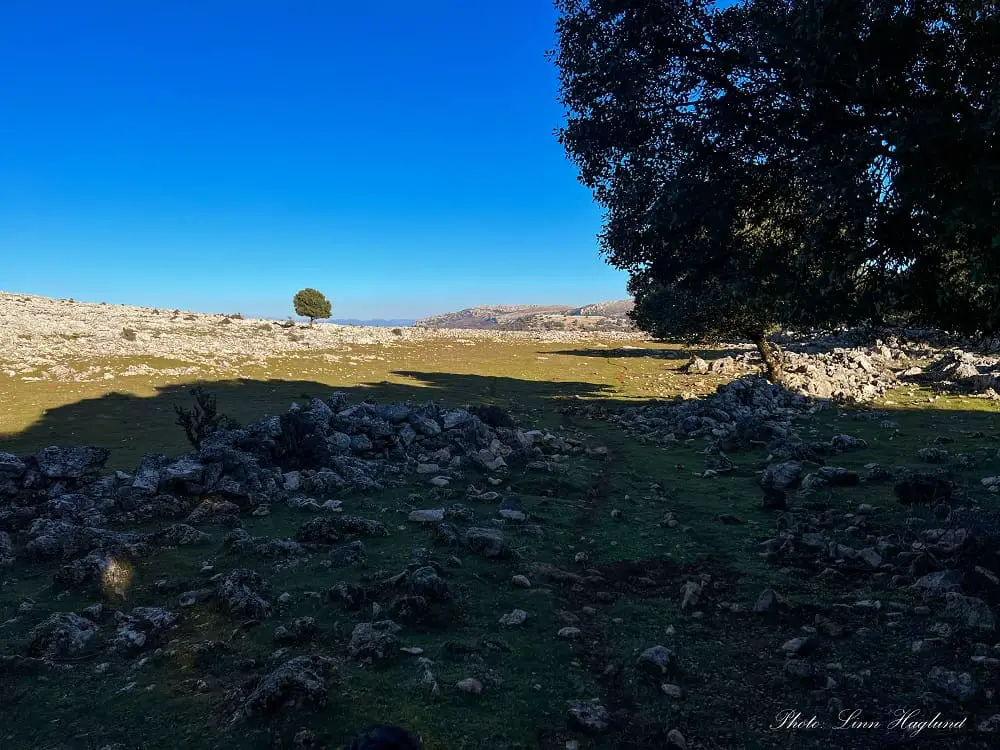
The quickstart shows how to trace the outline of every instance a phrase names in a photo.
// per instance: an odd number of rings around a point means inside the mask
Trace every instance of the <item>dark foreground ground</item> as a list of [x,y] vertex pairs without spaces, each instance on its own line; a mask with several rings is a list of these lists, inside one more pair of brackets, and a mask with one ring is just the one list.
[[[998,589],[992,572],[968,568],[963,594],[984,602],[990,617],[965,610],[944,590],[912,587],[924,574],[952,566],[957,552],[928,530],[947,526],[929,505],[900,505],[891,478],[867,480],[874,462],[902,477],[908,470],[939,471],[954,485],[954,504],[997,506],[980,479],[1000,474],[1000,421],[990,402],[945,396],[929,404],[927,391],[906,391],[869,410],[829,407],[796,420],[799,433],[822,443],[843,432],[865,440],[868,446],[830,455],[825,462],[862,476],[859,484],[790,495],[787,511],[763,508],[759,473],[769,463],[763,447],[728,454],[735,466],[713,478],[701,476],[714,463],[703,439],[652,446],[581,407],[587,384],[496,379],[474,390],[442,378],[430,398],[467,404],[472,391],[509,409],[523,429],[539,428],[579,443],[559,472],[515,467],[488,486],[487,476],[470,472],[441,490],[419,474],[388,490],[338,495],[345,513],[383,522],[390,535],[363,538],[364,560],[332,567],[327,549],[286,562],[226,544],[231,525],[193,524],[210,538],[196,544],[161,547],[101,592],[64,585],[53,579],[62,562],[15,563],[0,569],[0,654],[8,657],[0,667],[0,748],[342,747],[357,730],[375,721],[398,723],[421,734],[426,748],[603,748],[996,747],[1000,739],[980,725],[994,715],[1000,651],[992,620]],[[128,656],[102,649],[77,660],[23,660],[31,631],[55,612],[77,613],[103,603],[102,630],[114,632],[116,614],[148,605],[180,614],[161,642]],[[530,523],[502,525],[515,556],[489,560],[461,546],[443,546],[432,528],[407,521],[410,510],[464,504],[482,526],[497,517],[498,503],[469,497],[467,485],[518,496]],[[385,581],[428,561],[448,588],[429,616],[403,623],[391,653],[369,665],[349,656],[349,644],[357,623],[384,620],[398,595]],[[286,706],[232,723],[245,693],[288,659],[314,655],[325,657],[326,705]],[[255,570],[273,607],[264,617],[231,616],[207,600],[180,607],[182,594],[211,587],[210,577],[239,567]],[[240,516],[252,538],[291,539],[315,512],[276,506],[268,516]],[[0,449],[27,454],[81,421],[52,419],[0,442]],[[607,726],[589,733],[566,713],[576,701],[595,701],[607,710]],[[939,730],[889,725],[900,709],[963,724]],[[155,449],[137,425],[129,425],[130,451],[108,468],[134,470],[133,455]],[[330,395],[325,384],[269,385],[286,408],[291,397]],[[639,662],[642,653],[657,644],[671,650],[670,664],[658,675]],[[337,584],[353,584],[367,592],[357,609],[328,594]],[[312,617],[316,629],[293,638],[275,630]],[[123,427],[107,422],[109,448],[123,444]],[[521,625],[502,625],[499,618],[519,608],[528,614]],[[917,455],[927,446],[947,451],[936,465]],[[790,711],[809,727],[775,727]],[[415,395],[387,384],[381,400]],[[163,519],[128,530],[153,531],[177,522]],[[220,404],[237,401],[220,383]],[[790,543],[762,547],[783,532]],[[767,588],[779,595],[773,603],[759,600]],[[692,391],[711,388],[690,375]],[[266,386],[244,383],[234,394]]]

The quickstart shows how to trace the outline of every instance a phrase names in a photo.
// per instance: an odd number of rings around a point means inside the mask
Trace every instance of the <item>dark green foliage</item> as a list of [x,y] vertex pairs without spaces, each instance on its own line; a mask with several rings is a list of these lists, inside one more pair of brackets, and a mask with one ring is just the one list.
[[311,324],[317,319],[325,319],[330,317],[332,313],[332,305],[323,294],[314,288],[305,288],[296,293],[293,299],[294,309],[297,315],[309,318]]
[[1000,112],[1000,72],[993,52],[1000,43],[1000,18],[990,4],[933,2],[915,5],[875,2],[828,3],[755,0],[721,10],[698,0],[559,0],[557,64],[568,118],[559,138],[607,214],[600,244],[610,264],[630,272],[638,324],[662,336],[710,338],[745,336],[759,342],[774,326],[818,326],[908,318],[970,331],[994,331],[1000,328],[1000,218],[997,207],[1000,169],[995,140]]
[[227,416],[218,413],[215,395],[200,387],[194,387],[190,392],[195,400],[195,405],[191,408],[178,406],[174,407],[177,417],[175,424],[183,428],[187,439],[194,448],[199,448],[204,438],[218,430],[237,427],[236,423]]

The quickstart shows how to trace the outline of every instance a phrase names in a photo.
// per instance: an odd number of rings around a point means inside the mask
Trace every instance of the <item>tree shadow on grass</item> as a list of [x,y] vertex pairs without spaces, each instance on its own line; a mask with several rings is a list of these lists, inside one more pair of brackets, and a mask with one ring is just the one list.
[[269,380],[240,379],[172,384],[158,387],[156,395],[147,397],[118,392],[82,400],[47,410],[42,417],[22,431],[0,435],[0,450],[23,456],[54,444],[84,444],[107,448],[111,451],[108,468],[132,470],[145,453],[181,454],[190,450],[182,429],[176,425],[175,406],[193,406],[192,387],[201,386],[216,396],[219,411],[242,423],[286,412],[293,402],[305,403],[312,398],[325,398],[335,391],[346,392],[353,403],[369,400],[381,403],[397,401],[425,402],[431,400],[453,406],[475,403],[492,403],[514,412],[527,413],[561,398],[601,398],[613,391],[606,386],[574,381],[531,381],[512,378],[432,372],[400,371],[392,374],[413,382],[392,382],[366,383],[350,386],[334,386],[306,380]]
[[629,346],[613,348],[587,348],[552,351],[551,354],[556,354],[587,357],[612,358],[650,358],[672,360],[689,360],[693,355],[708,360],[741,354],[748,350],[737,348],[671,348],[633,347]]

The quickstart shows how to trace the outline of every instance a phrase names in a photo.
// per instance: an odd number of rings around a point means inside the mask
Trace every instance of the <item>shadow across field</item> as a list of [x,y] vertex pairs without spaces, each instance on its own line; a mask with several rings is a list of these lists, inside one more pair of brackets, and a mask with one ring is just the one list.
[[[399,381],[337,387],[306,380],[232,380],[200,383],[217,395],[221,410],[242,422],[285,411],[291,403],[344,390],[352,400],[498,404],[517,413],[527,428],[547,419],[609,451],[607,460],[579,456],[570,474],[512,473],[509,479],[545,532],[543,536],[511,534],[530,561],[587,574],[525,590],[508,584],[520,564],[466,555],[459,567],[441,567],[463,610],[448,635],[412,627],[405,637],[433,658],[444,689],[439,699],[425,701],[409,661],[376,670],[345,667],[347,679],[330,692],[330,707],[279,711],[265,723],[224,730],[220,720],[223,691],[262,670],[244,664],[266,665],[275,645],[266,626],[228,640],[227,653],[205,673],[209,691],[190,696],[191,667],[155,657],[137,675],[145,684],[131,693],[92,669],[47,674],[45,680],[0,679],[0,702],[18,706],[21,719],[5,729],[5,747],[56,746],[59,735],[107,741],[156,739],[155,745],[198,743],[223,748],[289,747],[302,726],[311,726],[325,746],[342,746],[350,735],[369,720],[392,720],[426,734],[428,747],[563,748],[576,734],[563,719],[568,701],[597,695],[613,716],[612,732],[586,741],[591,748],[663,748],[665,727],[673,726],[702,747],[889,747],[880,733],[819,730],[793,738],[769,729],[776,713],[791,705],[811,706],[812,684],[789,679],[781,644],[837,601],[857,601],[859,585],[873,599],[918,603],[902,588],[891,588],[872,570],[824,576],[829,560],[812,552],[767,563],[757,554],[781,516],[761,506],[758,471],[767,461],[764,446],[733,454],[733,470],[708,480],[701,475],[710,460],[701,440],[648,446],[585,409],[555,409],[580,397],[612,407],[624,405],[606,385],[405,370],[390,374]],[[864,439],[868,447],[828,457],[830,463],[859,473],[873,460],[891,467],[947,471],[964,499],[994,509],[997,497],[984,491],[979,478],[1000,472],[1000,413],[930,407],[858,410],[827,404],[798,428],[819,442],[844,432]],[[132,469],[144,452],[182,453],[190,449],[174,420],[174,405],[191,403],[190,384],[164,386],[148,399],[117,392],[55,408],[23,432],[0,438],[0,449],[25,454],[51,443],[88,443],[113,449],[109,467]],[[900,615],[893,631],[877,613],[849,607],[833,612],[847,637],[817,637],[815,664],[833,663],[872,670],[851,692],[851,705],[880,720],[892,719],[886,707],[899,704],[951,711],[944,698],[926,698],[926,667],[910,656],[910,641],[926,637],[927,619]],[[310,647],[318,653],[345,653],[354,622],[367,611],[345,615],[330,602],[305,595],[340,581],[368,584],[363,575],[407,566],[412,546],[430,547],[430,530],[389,524],[392,535],[364,540],[373,565],[332,571],[319,560],[265,572],[273,591],[290,591],[292,606],[281,618],[314,617],[321,625]],[[830,540],[860,546],[879,535],[895,534],[909,544],[907,516],[933,517],[929,508],[912,509],[896,503],[891,482],[863,482],[850,487],[820,489],[796,512],[803,518],[829,510],[845,514],[865,503],[877,509],[865,526],[850,533],[844,523],[823,532]],[[135,604],[163,607],[167,594],[153,581],[166,580],[179,591],[199,585],[202,560],[217,557],[221,567],[264,567],[260,559],[238,556],[222,546],[223,530],[211,529],[216,547],[160,551],[145,562]],[[637,679],[636,655],[662,639],[665,622],[677,629],[677,680],[686,694],[684,701],[667,705],[658,680]],[[23,632],[54,610],[80,609],[92,599],[62,599],[62,585],[39,593],[18,569],[16,586],[0,590],[0,611],[13,611],[29,590],[35,603]],[[200,606],[186,611],[179,633],[185,648],[232,634],[235,621]],[[479,662],[464,657],[474,653],[505,679],[477,701],[452,686]],[[253,536],[284,537],[303,522],[297,511],[277,507],[268,517],[243,517]],[[365,516],[385,511],[391,520],[409,508],[402,490],[347,501]],[[747,612],[765,588],[774,588],[795,604],[772,621]],[[696,614],[682,602],[682,586],[703,575],[711,577]],[[529,624],[515,635],[499,630],[498,617],[516,608],[532,611]],[[992,747],[991,738],[951,733],[929,740],[954,747]],[[950,451],[946,463],[923,466],[916,451],[937,444]],[[977,720],[996,712],[991,703],[976,700],[961,709]],[[573,642],[557,636],[570,613],[584,636]],[[597,582],[574,556],[585,549]],[[65,707],[60,724],[51,723],[52,705]],[[496,511],[484,502],[474,508],[485,519]],[[660,525],[669,510],[681,526]],[[977,592],[993,605],[993,593]]]
[[190,450],[181,428],[176,425],[175,406],[192,406],[191,388],[201,386],[216,395],[219,411],[242,423],[285,412],[293,402],[305,402],[314,397],[325,398],[335,391],[347,392],[352,402],[370,400],[378,402],[434,400],[446,405],[489,403],[520,413],[540,409],[545,403],[562,398],[604,398],[612,391],[607,386],[562,380],[533,381],[511,378],[431,372],[399,371],[392,374],[404,382],[385,381],[338,387],[308,380],[246,379],[192,382],[158,387],[156,395],[150,397],[114,392],[49,409],[42,417],[22,431],[0,435],[0,451],[26,455],[52,444],[84,444],[107,448],[111,451],[108,467],[132,470],[146,452],[177,454]]
[[704,349],[684,348],[631,347],[611,348],[590,348],[559,350],[550,353],[554,354],[587,357],[612,358],[650,358],[674,360],[688,360],[695,356],[708,360],[737,355],[746,350],[735,348],[710,348]]

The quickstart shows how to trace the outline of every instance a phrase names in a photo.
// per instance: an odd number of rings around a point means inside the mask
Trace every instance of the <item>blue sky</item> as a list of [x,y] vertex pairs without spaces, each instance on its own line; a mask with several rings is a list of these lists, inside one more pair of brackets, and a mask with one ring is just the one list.
[[76,299],[286,316],[295,290],[314,285],[333,299],[335,317],[417,316],[485,303],[582,303],[625,296],[625,275],[605,265],[596,248],[601,216],[552,133],[562,121],[555,69],[543,55],[553,44],[554,11],[546,0],[485,3],[458,0],[343,2],[308,0],[2,0],[0,15],[0,289]]

